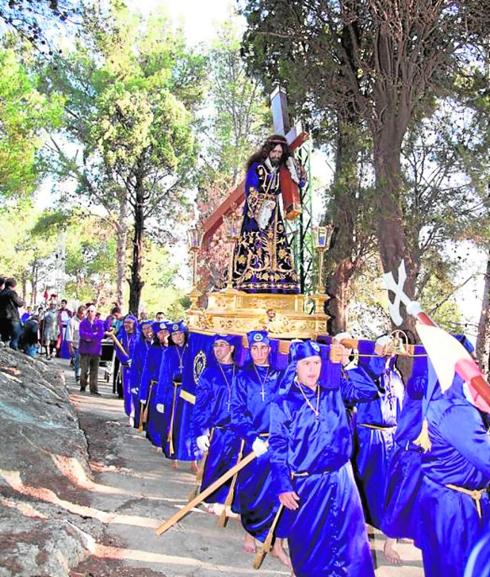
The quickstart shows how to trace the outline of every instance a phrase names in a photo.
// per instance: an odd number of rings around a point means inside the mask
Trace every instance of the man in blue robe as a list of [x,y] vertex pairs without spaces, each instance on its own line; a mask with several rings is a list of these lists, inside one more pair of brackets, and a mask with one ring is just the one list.
[[[205,369],[200,376],[196,392],[196,403],[193,416],[193,432],[197,447],[201,452],[206,454],[201,486],[201,492],[237,463],[240,451],[241,441],[230,427],[231,419],[231,400],[236,378],[237,368],[233,360],[234,344],[234,336],[219,334],[214,337],[213,348],[215,362]],[[226,500],[231,501],[233,496],[230,492],[231,480],[207,498],[206,502],[211,504],[216,503],[224,505]],[[215,512],[220,512],[218,508],[214,508]]]
[[301,167],[293,160],[285,136],[275,135],[267,139],[260,150],[248,160],[245,184],[245,200],[242,227],[233,258],[233,287],[246,292],[279,293],[299,293],[299,285],[298,276],[294,268],[291,250],[286,235],[285,227],[280,208],[279,198],[281,193],[280,172],[281,167],[290,172],[292,179],[302,186],[305,181],[305,174]]
[[158,321],[153,323],[152,328],[154,336],[153,343],[148,352],[145,363],[141,380],[139,395],[139,402],[141,409],[144,413],[144,424],[146,428],[146,437],[156,446],[161,448],[163,443],[163,428],[164,424],[163,415],[156,410],[156,387],[160,371],[163,356],[168,344],[168,339],[169,331],[167,322]]
[[[241,522],[247,533],[244,545],[245,552],[255,552],[255,539],[264,543],[279,506],[274,496],[270,471],[270,458],[267,442],[269,436],[271,403],[278,391],[279,383],[282,373],[269,365],[270,341],[265,331],[252,331],[247,334],[251,361],[238,372],[231,405],[231,426],[239,438],[245,441],[244,456],[254,450],[258,457],[239,473],[237,487]],[[282,536],[278,534],[272,553],[285,564],[290,565],[288,558],[282,547]]]
[[[359,364],[374,381],[378,389],[378,395],[371,401],[357,404],[356,427],[357,442],[353,458],[354,470],[364,508],[367,521],[374,527],[381,529],[384,511],[388,465],[394,445],[394,436],[405,393],[402,379],[395,365],[397,358],[389,354],[388,348],[391,341],[390,337],[381,337],[376,343],[368,341],[359,341]],[[394,565],[401,562],[398,552],[394,549],[395,541],[387,538],[384,548],[385,557]]]
[[139,391],[143,370],[147,355],[152,343],[153,337],[152,327],[153,321],[147,321],[142,321],[139,326],[139,336],[137,341],[135,347],[130,369],[130,377],[132,401],[134,410],[133,427],[139,428],[140,412]]
[[134,418],[134,409],[133,398],[131,392],[131,384],[130,371],[135,348],[139,335],[138,327],[137,326],[138,322],[135,316],[129,314],[124,318],[122,326],[117,334],[117,338],[121,344],[125,352],[124,353],[116,346],[116,355],[120,362],[120,366],[124,401],[124,409],[129,418]]
[[162,446],[165,457],[173,460],[176,468],[177,461],[195,461],[192,445],[191,422],[195,399],[195,385],[193,377],[191,352],[189,346],[189,337],[187,328],[183,321],[170,324],[169,346],[162,359],[155,399],[157,411],[164,415],[164,424]]
[[387,537],[394,539],[399,538],[410,538],[418,545],[418,533],[420,508],[418,502],[418,498],[422,482],[422,448],[415,443],[420,432],[422,417],[422,400],[427,386],[427,357],[423,346],[417,345],[414,350],[415,355],[410,376],[407,383],[403,405],[398,419],[396,431],[394,437],[394,446],[388,465],[384,513],[381,528]]
[[[459,375],[455,375],[451,387],[443,394],[431,363],[429,363],[427,390],[424,402],[424,425],[429,441],[425,446],[426,451],[422,456],[423,479],[419,500],[420,516],[420,540],[426,577],[461,577],[473,547],[490,532],[490,497],[488,491],[490,480],[490,440],[484,416],[474,404],[465,384]],[[465,339],[460,339],[468,351],[473,346]]]
[[[113,332],[114,335],[117,335],[122,327],[123,319],[121,308],[119,306],[115,305],[111,310],[110,314],[106,318],[104,322],[105,332]],[[120,361],[116,354],[113,355],[113,393],[117,393],[119,398],[123,398],[122,384],[120,377]]]
[[[355,440],[355,430],[357,411],[357,404],[372,401],[378,397],[378,388],[375,382],[369,374],[352,359],[352,350],[342,346],[341,377],[341,393],[347,413],[349,424]],[[352,339],[352,337],[348,332],[337,334],[334,338],[331,346],[337,347],[340,342],[345,339]]]
[[328,379],[320,379],[322,364],[320,345],[307,341],[291,343],[291,362],[281,383],[280,393],[272,404],[271,417],[270,451],[275,491],[285,511],[284,523],[288,529],[288,540],[293,569],[295,577],[374,577],[374,570],[359,493],[354,481],[350,460],[352,449],[352,437],[340,388],[340,366],[337,362],[337,371],[331,370]]

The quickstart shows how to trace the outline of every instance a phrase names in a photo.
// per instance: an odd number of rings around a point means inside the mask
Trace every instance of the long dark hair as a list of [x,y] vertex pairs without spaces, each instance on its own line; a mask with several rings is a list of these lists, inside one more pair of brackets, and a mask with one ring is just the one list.
[[282,156],[280,160],[280,165],[286,164],[287,159],[292,155],[286,138],[281,135],[271,135],[264,143],[261,148],[254,153],[247,161],[247,171],[254,162],[263,163],[268,157],[271,151],[279,144],[282,146],[283,152]]

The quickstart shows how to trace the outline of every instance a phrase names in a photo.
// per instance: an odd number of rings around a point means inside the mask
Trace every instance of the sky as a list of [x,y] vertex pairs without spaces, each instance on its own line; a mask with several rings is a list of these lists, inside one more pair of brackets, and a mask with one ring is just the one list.
[[[127,0],[127,5],[132,9],[146,16],[153,11],[165,8],[172,21],[182,26],[189,43],[193,45],[198,44],[202,42],[206,43],[211,41],[216,34],[217,27],[219,23],[227,19],[232,13],[237,3],[233,0]],[[236,17],[239,22],[242,18]]]

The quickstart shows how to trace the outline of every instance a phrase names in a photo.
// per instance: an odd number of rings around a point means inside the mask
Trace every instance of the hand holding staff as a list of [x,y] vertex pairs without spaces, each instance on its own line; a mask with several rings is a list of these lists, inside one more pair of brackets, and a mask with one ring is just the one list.
[[112,339],[114,343],[117,347],[125,356],[129,357],[129,355],[125,350],[120,342],[112,331],[109,331],[105,333],[108,337]]

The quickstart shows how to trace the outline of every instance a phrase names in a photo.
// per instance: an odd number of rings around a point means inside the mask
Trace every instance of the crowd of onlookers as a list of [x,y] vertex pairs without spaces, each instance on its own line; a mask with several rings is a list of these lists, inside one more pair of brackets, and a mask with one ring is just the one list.
[[[13,349],[22,351],[33,358],[43,354],[48,361],[55,357],[69,359],[74,370],[76,381],[84,391],[88,385],[91,393],[98,394],[97,388],[99,365],[102,353],[102,341],[113,335],[117,335],[123,324],[123,315],[120,307],[114,302],[109,314],[104,320],[92,301],[78,306],[73,312],[69,307],[66,299],[58,300],[58,295],[45,292],[43,303],[35,307],[26,304],[16,291],[17,284],[15,279],[0,276],[0,339]],[[118,361],[113,354],[113,345],[110,346],[111,359],[114,363],[113,377],[114,381],[114,391],[122,394],[117,385]],[[156,320],[163,320],[165,316],[163,312],[157,312]],[[139,321],[147,320],[147,315],[142,311]]]

